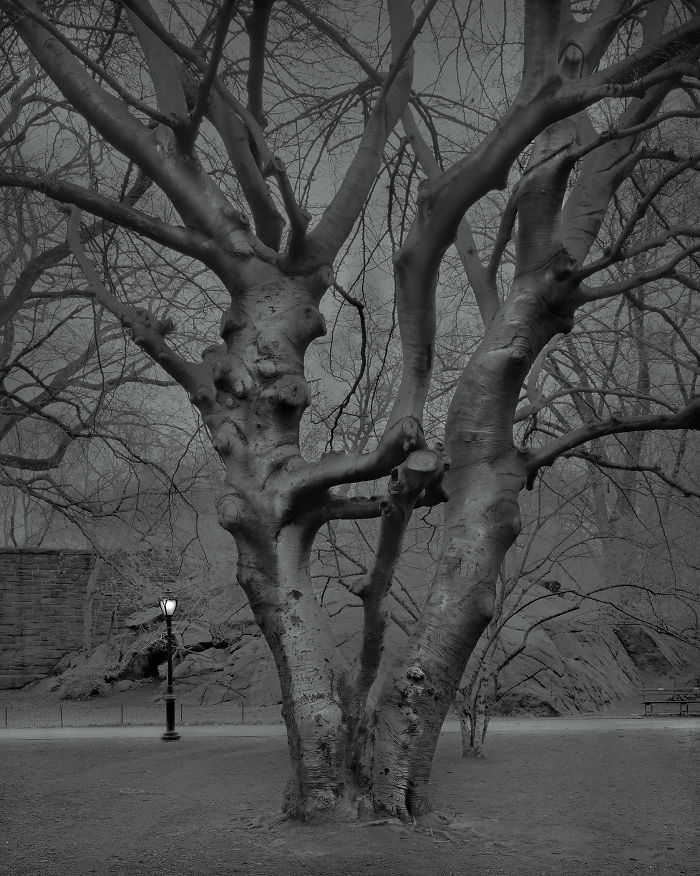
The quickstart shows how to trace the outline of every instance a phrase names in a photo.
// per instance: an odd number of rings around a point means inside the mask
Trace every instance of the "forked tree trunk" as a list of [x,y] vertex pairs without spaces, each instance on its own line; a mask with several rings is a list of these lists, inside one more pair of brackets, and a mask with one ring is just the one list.
[[328,620],[315,596],[308,568],[313,539],[324,519],[320,509],[330,497],[326,490],[295,492],[295,473],[305,466],[299,451],[299,421],[308,400],[303,361],[307,344],[323,330],[317,303],[329,277],[323,274],[292,279],[271,268],[267,281],[247,290],[236,290],[235,303],[222,322],[222,343],[204,351],[201,389],[193,395],[226,468],[226,490],[218,505],[220,523],[235,537],[239,553],[238,577],[273,655],[280,680],[292,768],[284,806],[289,815],[305,820],[344,818],[369,810],[409,819],[430,809],[427,791],[434,752],[443,721],[454,698],[468,658],[492,616],[497,574],[520,526],[518,496],[525,483],[525,460],[512,444],[513,417],[521,385],[535,356],[554,334],[569,328],[563,310],[543,305],[543,297],[556,289],[552,274],[520,277],[463,374],[452,402],[446,426],[447,452],[453,464],[443,480],[447,495],[444,532],[436,576],[408,648],[373,710],[358,719],[355,702],[346,696],[350,670],[335,651]]

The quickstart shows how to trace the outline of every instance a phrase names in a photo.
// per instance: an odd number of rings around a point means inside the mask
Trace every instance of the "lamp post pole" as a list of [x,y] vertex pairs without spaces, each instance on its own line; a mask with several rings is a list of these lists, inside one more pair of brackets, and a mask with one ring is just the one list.
[[161,609],[166,619],[167,631],[167,685],[165,698],[166,712],[166,730],[162,735],[162,740],[176,740],[181,737],[175,729],[175,699],[173,689],[172,666],[172,618],[178,601],[173,597],[163,597],[160,601]]

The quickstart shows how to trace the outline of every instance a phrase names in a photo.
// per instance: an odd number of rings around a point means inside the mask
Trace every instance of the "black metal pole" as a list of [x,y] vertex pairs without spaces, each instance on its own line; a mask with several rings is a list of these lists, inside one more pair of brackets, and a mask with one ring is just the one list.
[[171,616],[166,615],[167,633],[167,686],[165,699],[166,711],[166,730],[162,736],[162,740],[175,740],[180,738],[179,734],[175,729],[175,699],[173,691],[172,666],[172,659]]

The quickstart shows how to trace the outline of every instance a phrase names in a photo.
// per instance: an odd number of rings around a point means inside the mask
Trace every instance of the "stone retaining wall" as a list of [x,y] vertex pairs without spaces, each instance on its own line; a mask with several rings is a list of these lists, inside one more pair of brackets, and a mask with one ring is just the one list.
[[96,555],[88,550],[26,549],[0,548],[0,689],[16,688],[49,675],[59,660],[67,653],[82,648],[89,650],[106,637],[110,630],[118,626],[125,615],[133,610],[133,605],[121,605],[115,588],[105,585],[115,580],[115,572],[102,566],[95,576]]

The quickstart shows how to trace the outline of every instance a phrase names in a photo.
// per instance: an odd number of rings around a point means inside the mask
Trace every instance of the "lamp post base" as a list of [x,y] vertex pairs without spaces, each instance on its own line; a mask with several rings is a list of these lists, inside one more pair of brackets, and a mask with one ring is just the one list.
[[175,700],[172,689],[172,684],[169,682],[165,698],[166,714],[166,730],[162,735],[162,740],[176,740],[180,738],[180,734],[175,729]]

